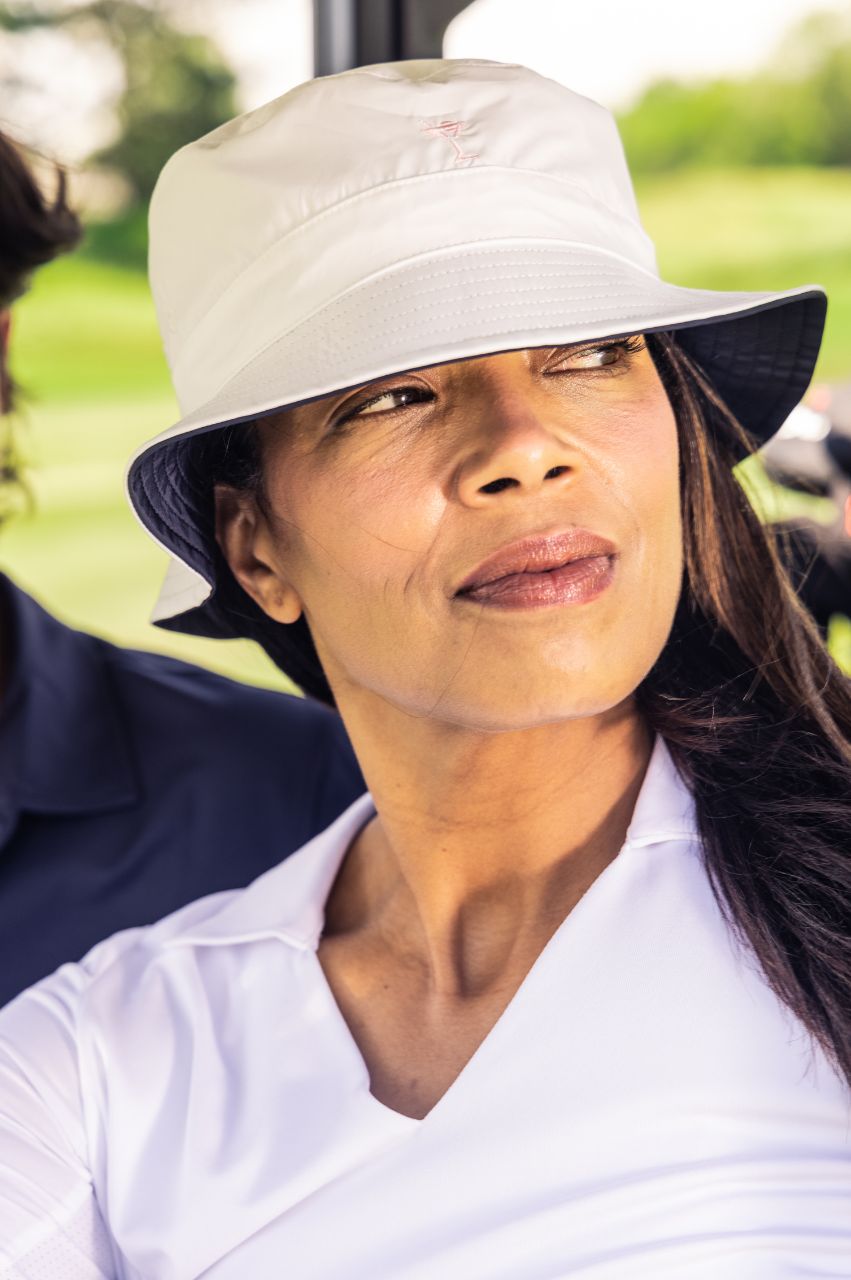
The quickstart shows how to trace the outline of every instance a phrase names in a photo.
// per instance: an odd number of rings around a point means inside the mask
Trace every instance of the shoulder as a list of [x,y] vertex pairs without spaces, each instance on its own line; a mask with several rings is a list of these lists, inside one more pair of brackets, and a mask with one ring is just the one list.
[[[0,1011],[0,1043],[14,1021],[18,1032],[27,1007],[43,1009],[48,1002],[62,1008],[62,1020],[82,1033],[96,1027],[99,1041],[122,1045],[124,1037],[115,1029],[132,1026],[146,1035],[156,1028],[155,1042],[162,1049],[159,1033],[175,1022],[185,1028],[205,1019],[204,1008],[229,1008],[247,965],[250,969],[262,952],[261,985],[268,986],[275,963],[267,945],[271,940],[278,944],[273,950],[285,970],[291,959],[314,946],[326,889],[350,840],[374,811],[371,795],[364,793],[349,804],[336,818],[281,861],[263,871],[243,887],[222,890],[199,897],[153,923],[123,930],[98,943],[77,963],[65,965]],[[272,998],[277,1000],[281,991],[271,979]]]
[[0,1118],[4,1113],[4,1103],[10,1082],[17,1077],[17,1091],[32,1091],[46,1101],[55,1113],[72,1112],[77,1106],[80,1034],[98,1003],[98,991],[129,990],[155,968],[158,958],[171,941],[205,924],[243,891],[231,890],[211,894],[188,904],[151,925],[127,928],[98,943],[78,962],[63,964],[53,973],[20,993],[0,1010],[0,1066],[7,1058],[14,1068],[0,1073],[5,1083],[0,1088]]
[[[66,964],[13,999],[0,1012],[0,1125],[29,1096],[28,1110],[38,1117],[46,1106],[52,1119],[73,1134],[74,1159],[84,1162],[88,1139],[100,1132],[106,1114],[117,1101],[121,1115],[129,1114],[124,1103],[134,1097],[134,1109],[152,1111],[198,1068],[193,1046],[220,1035],[222,1023],[245,1016],[239,1000],[246,965],[255,963],[259,944],[272,935],[286,943],[286,935],[266,921],[278,882],[287,907],[287,888],[299,860],[287,859],[243,888],[224,890],[197,899],[150,924],[123,930],[96,944],[80,961]],[[283,945],[275,950],[288,956],[301,948]],[[297,852],[311,853],[313,840]],[[324,832],[315,841],[328,840]]]
[[11,1039],[10,1031],[32,1023],[31,1013],[36,1010],[52,1009],[62,1023],[69,1027],[75,1023],[93,988],[108,975],[124,969],[138,973],[153,962],[163,948],[209,922],[243,893],[243,888],[212,893],[189,903],[152,924],[123,929],[98,943],[78,962],[64,964],[52,974],[24,991],[0,1010],[0,1042]]
[[165,770],[185,776],[224,771],[229,781],[256,790],[273,781],[281,798],[301,794],[305,785],[320,792],[317,801],[320,827],[365,787],[347,734],[339,713],[311,698],[254,687],[164,655],[122,648],[98,641],[114,692],[118,710],[144,770],[161,778]]
[[136,706],[149,706],[164,701],[184,714],[192,715],[201,720],[226,712],[239,718],[231,727],[237,731],[240,723],[277,729],[289,728],[301,731],[311,730],[333,732],[339,725],[339,717],[329,708],[295,694],[253,687],[195,665],[161,654],[120,647],[98,639],[100,653],[121,693]]
[[[151,925],[118,933],[19,996],[0,1015],[0,1242],[12,1242],[20,1257],[30,1237],[46,1223],[50,1241],[62,1231],[56,1224],[86,1197],[101,1207],[111,1237],[132,1257],[140,1204],[145,1204],[146,1228],[185,1275],[201,1274],[194,1254],[204,1252],[211,1194],[216,1202],[213,1220],[227,1224],[232,1204],[251,1204],[258,1162],[275,1169],[291,1135],[285,1100],[300,1107],[299,1078],[310,1095],[315,1086],[315,973],[310,958],[325,887],[350,839],[372,809],[370,796],[363,796],[325,830],[247,887],[203,897]],[[260,1152],[256,1161],[221,1159],[234,1150]]]
[[[92,1045],[109,1034],[110,1027],[100,1027],[90,1013],[102,986],[120,1000],[132,1020],[136,993],[128,977],[152,971],[158,950],[168,939],[210,917],[235,894],[218,893],[181,909],[154,926],[126,930],[97,945],[80,963],[66,964],[0,1009],[0,1242],[0,1255],[4,1261],[21,1260],[20,1274],[63,1274],[107,1275],[94,1262],[110,1253],[97,1201],[96,1174],[105,1137],[100,1119],[105,1098],[98,1088],[110,1066],[109,1060],[92,1053]],[[129,1047],[146,1071],[148,1067],[137,1044]],[[170,999],[179,1003],[180,989],[176,985]]]

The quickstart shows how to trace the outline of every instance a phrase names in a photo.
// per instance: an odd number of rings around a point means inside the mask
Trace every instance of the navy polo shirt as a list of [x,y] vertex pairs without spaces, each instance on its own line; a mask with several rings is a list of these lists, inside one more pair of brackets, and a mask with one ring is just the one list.
[[164,656],[123,649],[64,626],[0,574],[0,584],[12,630],[12,674],[0,708],[0,1004],[119,929],[152,922],[196,898],[215,891],[243,886],[329,825],[366,788],[338,714],[314,701],[249,687]]

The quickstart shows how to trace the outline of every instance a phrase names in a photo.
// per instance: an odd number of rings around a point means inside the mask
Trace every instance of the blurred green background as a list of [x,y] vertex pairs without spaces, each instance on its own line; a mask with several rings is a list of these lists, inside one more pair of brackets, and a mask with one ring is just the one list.
[[[112,22],[123,35],[110,37],[128,67],[116,139],[93,158],[97,167],[121,175],[124,196],[110,216],[89,215],[86,241],[78,253],[42,269],[13,313],[12,368],[23,394],[17,429],[31,497],[0,535],[0,565],[65,620],[123,643],[168,652],[257,683],[284,688],[286,681],[251,643],[205,641],[156,630],[146,622],[164,570],[164,555],[139,529],[123,497],[123,475],[130,452],[177,417],[144,273],[144,210],[153,176],[168,153],[233,112],[232,83],[222,54],[205,38],[176,35],[164,6],[155,6],[160,24],[155,40],[132,0],[114,0],[73,9],[80,39],[91,38],[91,22]],[[818,281],[830,289],[829,319],[816,379],[841,384],[851,380],[851,24],[838,16],[809,18],[767,67],[749,78],[688,85],[667,81],[652,86],[620,120],[645,226],[658,245],[661,273],[676,283],[716,289],[772,289]],[[0,24],[16,40],[49,22],[68,24],[65,6],[0,5]],[[825,513],[823,502],[771,491],[755,472],[755,485],[774,513]],[[851,661],[850,626],[838,620],[830,639],[842,661]]]

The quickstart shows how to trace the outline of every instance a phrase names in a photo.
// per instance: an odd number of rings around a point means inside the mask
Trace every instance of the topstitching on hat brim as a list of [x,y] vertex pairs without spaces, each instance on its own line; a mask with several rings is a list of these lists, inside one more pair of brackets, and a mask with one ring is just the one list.
[[186,472],[186,454],[179,442],[204,432],[242,423],[390,374],[501,351],[639,332],[681,330],[681,344],[700,365],[758,444],[774,433],[803,394],[812,374],[823,328],[826,300],[819,285],[773,293],[723,293],[674,287],[622,260],[601,262],[600,254],[549,244],[544,271],[538,254],[532,279],[528,245],[505,246],[500,255],[475,256],[467,249],[444,255],[438,272],[433,262],[407,263],[345,294],[270,345],[243,368],[217,394],[137,453],[128,470],[128,494],[142,525],[168,551],[190,569],[192,581],[173,572],[168,595],[157,604],[156,621],[179,629],[181,601],[203,606],[204,583],[215,588],[215,556],[209,529],[199,522],[196,479]]

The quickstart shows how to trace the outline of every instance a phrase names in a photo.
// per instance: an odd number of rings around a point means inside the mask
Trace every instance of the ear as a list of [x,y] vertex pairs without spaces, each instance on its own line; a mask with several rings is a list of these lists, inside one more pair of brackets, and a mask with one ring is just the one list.
[[274,544],[267,520],[259,508],[254,494],[219,483],[214,488],[216,518],[215,523],[216,540],[234,576],[240,585],[268,616],[281,623],[294,623],[302,613],[302,604],[299,596],[277,567]]

